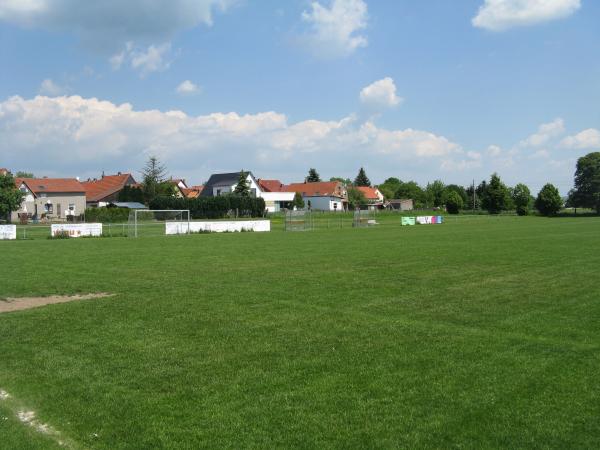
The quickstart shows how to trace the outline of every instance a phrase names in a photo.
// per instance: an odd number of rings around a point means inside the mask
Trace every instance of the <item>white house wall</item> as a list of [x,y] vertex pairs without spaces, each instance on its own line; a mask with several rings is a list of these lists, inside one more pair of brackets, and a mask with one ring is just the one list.
[[268,212],[276,212],[280,210],[282,202],[292,202],[294,198],[295,194],[294,192],[257,192],[257,196],[262,197],[265,201],[266,208]]
[[[307,207],[310,200],[311,205],[311,209],[315,210],[328,211],[343,211],[343,204],[341,199],[337,197],[326,197],[322,196],[314,197],[307,196],[303,198]],[[337,208],[334,206],[337,205]]]
[[[213,196],[217,196],[222,195],[233,192],[237,185],[237,181],[235,184],[229,185],[217,185],[213,186]],[[249,174],[247,180],[250,190],[256,193],[256,196],[260,196],[261,190],[260,186],[257,183],[253,176]],[[220,191],[220,193],[217,192]]]
[[[85,194],[53,193],[46,193],[35,199],[31,194],[26,196],[19,210],[11,213],[11,221],[18,221],[18,214],[24,213],[34,215],[36,212],[36,205],[38,218],[40,218],[42,214],[46,214],[45,207],[47,203],[52,204],[53,212],[47,215],[51,218],[65,218],[69,215],[78,216],[85,212],[86,204],[86,199]],[[74,209],[70,212],[69,205],[73,205]],[[58,211],[58,205],[60,205],[60,211]]]

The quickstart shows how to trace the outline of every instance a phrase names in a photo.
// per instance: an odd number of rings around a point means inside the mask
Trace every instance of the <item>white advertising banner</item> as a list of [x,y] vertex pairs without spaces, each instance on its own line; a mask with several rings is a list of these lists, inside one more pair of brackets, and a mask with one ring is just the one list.
[[[250,220],[246,221],[224,221],[202,222],[189,222],[189,230],[191,233],[210,232],[239,232],[243,231],[264,232],[269,232],[271,228],[269,220]],[[166,234],[169,235],[184,234],[188,233],[188,222],[166,222]]]
[[443,216],[418,216],[416,219],[417,224],[422,224],[420,225],[427,224],[442,224],[443,222]]
[[51,235],[55,236],[59,233],[65,232],[69,234],[69,236],[74,238],[78,237],[89,236],[98,237],[102,236],[102,223],[87,223],[83,224],[51,224]]
[[16,225],[0,225],[0,240],[15,240],[16,238]]

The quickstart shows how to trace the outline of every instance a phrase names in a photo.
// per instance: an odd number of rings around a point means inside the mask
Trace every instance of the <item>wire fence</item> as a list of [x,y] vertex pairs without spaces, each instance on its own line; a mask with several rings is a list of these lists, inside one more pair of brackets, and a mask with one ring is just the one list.
[[[276,213],[268,215],[272,232],[295,231],[314,231],[339,230],[360,227],[370,228],[381,227],[402,227],[402,217],[431,216],[440,216],[440,211],[425,211],[397,212],[372,210],[357,212],[353,211],[333,212],[308,211],[288,213]],[[38,240],[51,238],[51,224],[29,224],[27,225],[17,225],[17,240]],[[125,238],[134,236],[134,230],[131,224],[125,223],[104,223],[102,229],[102,238]],[[443,223],[463,223],[493,219],[500,220],[507,217],[518,217],[514,214],[506,214],[495,216],[477,214],[473,215],[469,214],[450,215],[446,214],[443,218]],[[166,221],[156,221],[149,223],[137,223],[138,237],[166,237]],[[195,222],[206,222],[204,221],[191,221]]]

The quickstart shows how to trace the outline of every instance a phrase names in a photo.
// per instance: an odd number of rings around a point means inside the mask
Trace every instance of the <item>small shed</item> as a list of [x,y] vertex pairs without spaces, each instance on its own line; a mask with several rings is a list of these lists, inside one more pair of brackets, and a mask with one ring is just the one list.
[[388,201],[387,206],[388,208],[392,210],[405,211],[410,211],[414,209],[413,200],[411,199],[393,199]]

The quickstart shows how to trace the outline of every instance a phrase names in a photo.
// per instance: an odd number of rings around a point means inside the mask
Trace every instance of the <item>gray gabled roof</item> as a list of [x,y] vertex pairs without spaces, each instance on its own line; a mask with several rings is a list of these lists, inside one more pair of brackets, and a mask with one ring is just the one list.
[[[241,172],[232,172],[234,173],[229,173],[213,174],[209,179],[205,185],[200,196],[203,197],[213,197],[213,187],[224,186],[232,186],[238,183]],[[251,175],[251,172],[247,172]]]
[[121,208],[138,209],[146,209],[146,207],[144,204],[137,202],[111,202],[110,205],[115,205],[113,206]]

